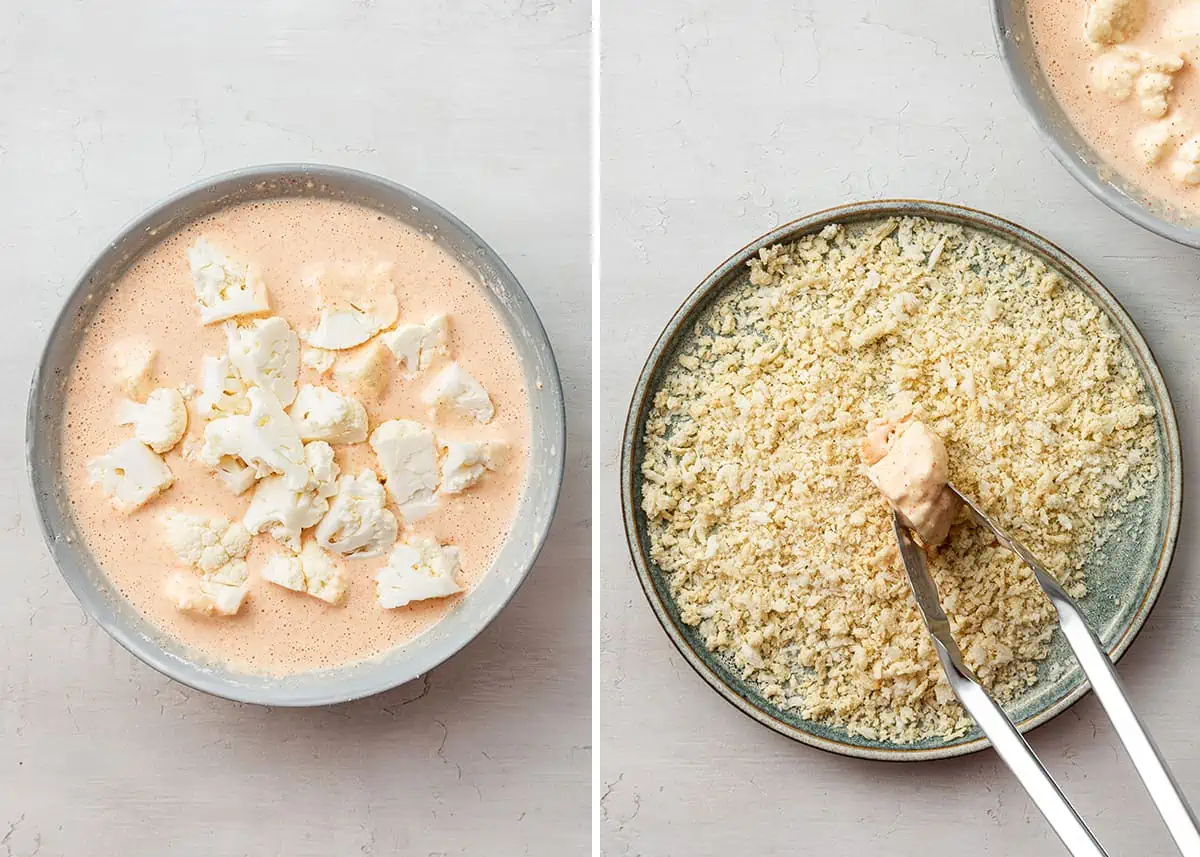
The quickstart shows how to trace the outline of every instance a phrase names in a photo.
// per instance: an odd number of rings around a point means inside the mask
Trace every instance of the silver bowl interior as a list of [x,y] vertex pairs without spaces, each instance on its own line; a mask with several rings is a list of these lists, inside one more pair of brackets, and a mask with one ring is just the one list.
[[[32,383],[27,418],[27,465],[44,535],[62,575],[89,614],[128,650],[150,666],[191,687],[234,700],[279,706],[318,705],[350,700],[386,690],[425,674],[463,647],[486,627],[515,593],[533,565],[550,526],[559,495],[564,467],[565,418],[562,388],[550,342],[532,304],[511,271],[477,234],[434,202],[402,186],[366,173],[326,166],[288,164],[248,168],[209,179],[182,191],[125,228],[84,272],[55,323]],[[377,658],[339,668],[278,678],[241,673],[201,658],[149,623],[116,591],[88,551],[73,519],[59,477],[64,383],[74,360],[81,335],[110,284],[139,256],[178,227],[232,204],[278,197],[319,197],[355,202],[392,217],[427,234],[477,277],[511,336],[523,364],[531,427],[530,469],[511,531],[488,573],[458,607],[425,634]]]
[[[623,517],[634,566],[651,607],[676,648],[701,677],[724,698],[756,721],[794,740],[838,754],[885,761],[919,761],[952,757],[981,750],[990,745],[978,730],[952,740],[933,738],[910,746],[869,740],[821,722],[809,721],[766,700],[729,662],[708,650],[697,630],[685,624],[671,595],[669,581],[649,557],[648,522],[641,508],[641,463],[644,453],[644,427],[657,390],[675,355],[719,295],[748,283],[747,261],[762,248],[792,241],[835,223],[849,226],[891,217],[916,216],[949,222],[998,236],[1041,258],[1075,287],[1080,289],[1108,315],[1129,349],[1145,381],[1149,399],[1157,409],[1161,460],[1158,477],[1147,501],[1122,520],[1137,536],[1087,565],[1085,572],[1091,593],[1081,605],[1114,660],[1120,658],[1143,625],[1164,583],[1177,538],[1182,508],[1182,456],[1175,413],[1164,380],[1144,339],[1119,303],[1089,271],[1055,245],[1017,225],[997,217],[960,206],[916,200],[879,200],[844,205],[800,218],[758,238],[725,261],[694,290],[667,325],[648,358],[634,392],[623,439],[621,469]],[[1039,683],[1006,708],[1022,732],[1037,727],[1070,707],[1089,687],[1060,634],[1056,634],[1049,657],[1039,666]]]
[[1076,130],[1059,103],[1038,61],[1029,22],[1026,0],[993,0],[993,24],[1000,54],[1003,58],[1015,92],[1050,150],[1071,175],[1100,200],[1127,219],[1161,236],[1190,247],[1200,248],[1200,224],[1190,222],[1167,202],[1153,197],[1115,173]]

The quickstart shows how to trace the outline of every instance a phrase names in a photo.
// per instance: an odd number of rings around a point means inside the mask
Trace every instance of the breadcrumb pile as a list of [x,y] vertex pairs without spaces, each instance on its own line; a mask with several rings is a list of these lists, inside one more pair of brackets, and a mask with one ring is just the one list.
[[[953,697],[912,598],[895,546],[888,506],[866,477],[857,452],[867,422],[903,402],[947,442],[953,482],[1026,544],[1076,597],[1084,594],[1083,559],[1110,536],[1112,514],[1145,498],[1160,461],[1154,413],[1135,362],[1107,317],[1089,298],[1028,252],[985,233],[915,217],[850,227],[832,226],[792,244],[766,248],[750,263],[749,282],[720,297],[669,364],[647,422],[641,503],[649,522],[651,558],[665,573],[684,620],[775,704],[869,739],[904,744],[965,734],[974,724]],[[997,698],[1008,702],[1034,683],[1052,634],[1053,610],[1025,566],[976,527],[960,521],[929,565],[967,663]]]

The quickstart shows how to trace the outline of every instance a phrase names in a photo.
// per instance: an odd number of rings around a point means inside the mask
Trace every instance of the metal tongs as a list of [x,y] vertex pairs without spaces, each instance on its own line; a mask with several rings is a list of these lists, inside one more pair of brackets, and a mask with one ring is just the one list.
[[[901,556],[915,597],[953,691],[1035,803],[1072,855],[1103,857],[1107,854],[998,703],[990,696],[964,662],[961,651],[951,635],[949,622],[939,603],[937,588],[927,568],[925,554],[902,517],[893,511],[893,521]],[[1161,755],[1127,699],[1123,686],[1098,638],[1073,600],[1027,549],[989,519],[970,499],[948,485],[968,510],[977,524],[992,532],[1000,544],[1017,554],[1033,571],[1037,581],[1055,607],[1062,632],[1130,756],[1179,850],[1187,857],[1200,856],[1200,834],[1195,817]]]

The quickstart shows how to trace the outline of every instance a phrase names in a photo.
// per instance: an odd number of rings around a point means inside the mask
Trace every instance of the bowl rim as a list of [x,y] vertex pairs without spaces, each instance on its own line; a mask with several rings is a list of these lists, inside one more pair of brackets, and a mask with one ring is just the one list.
[[[309,162],[278,162],[241,167],[198,179],[166,196],[123,226],[88,262],[63,300],[49,328],[30,383],[26,409],[25,467],[42,537],[60,575],[87,614],[130,654],[164,676],[193,689],[235,702],[277,707],[306,707],[339,704],[379,694],[426,675],[461,651],[490,625],[526,581],[545,544],[561,498],[566,459],[566,423],[565,400],[557,358],[536,308],[507,264],[470,226],[433,200],[407,186],[373,173],[338,165]],[[526,312],[521,322],[544,349],[546,376],[538,376],[549,393],[550,407],[546,410],[547,444],[560,451],[552,460],[545,483],[548,496],[547,513],[534,527],[519,572],[509,576],[507,592],[487,606],[480,619],[459,639],[449,641],[439,649],[419,651],[399,669],[381,674],[379,683],[341,692],[326,687],[276,698],[256,686],[240,684],[201,667],[181,675],[179,666],[197,667],[173,655],[111,614],[97,609],[85,580],[64,570],[65,548],[52,530],[47,512],[56,490],[51,483],[43,484],[35,463],[38,427],[45,416],[40,403],[41,393],[50,376],[51,346],[59,337],[70,334],[75,315],[69,310],[80,293],[89,288],[112,249],[137,233],[162,226],[167,211],[199,201],[219,188],[235,189],[258,182],[291,180],[359,183],[402,198],[440,218],[474,243],[516,304]],[[183,214],[169,219],[170,225],[190,222],[194,215]]]
[[[635,495],[635,455],[663,361],[672,353],[677,339],[723,288],[731,272],[742,267],[758,250],[817,231],[827,225],[900,216],[922,216],[997,233],[1050,259],[1094,292],[1088,296],[1120,319],[1127,332],[1126,345],[1141,358],[1160,413],[1166,443],[1168,503],[1163,539],[1151,583],[1129,623],[1108,650],[1114,664],[1122,657],[1142,629],[1164,585],[1175,550],[1181,519],[1183,496],[1183,460],[1175,409],[1157,362],[1139,329],[1114,295],[1084,266],[1054,243],[1012,221],[962,205],[920,199],[898,198],[846,203],[816,211],[783,224],[752,240],[707,274],[679,306],[655,342],[634,387],[622,437],[620,468],[622,514],[627,544],[641,588],[660,625],[689,666],[726,701],[757,722],[793,740],[830,753],[878,761],[911,762],[953,758],[981,751],[992,745],[986,737],[939,747],[872,748],[826,738],[795,727],[745,698],[706,663],[688,641],[669,610],[652,576],[647,546],[642,542]],[[1023,734],[1064,712],[1091,690],[1086,679],[1049,707],[1016,725]]]
[[1179,244],[1200,250],[1200,229],[1191,229],[1162,218],[1100,177],[1097,171],[1057,135],[1038,106],[1039,100],[1017,52],[1015,40],[1008,37],[1015,4],[1013,0],[992,0],[992,26],[997,45],[1010,81],[1011,88],[1046,146],[1072,177],[1112,210],[1144,229]]

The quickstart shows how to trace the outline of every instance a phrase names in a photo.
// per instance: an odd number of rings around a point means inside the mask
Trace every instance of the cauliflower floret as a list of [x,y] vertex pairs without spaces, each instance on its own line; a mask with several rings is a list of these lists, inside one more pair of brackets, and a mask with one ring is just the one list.
[[1150,72],[1159,72],[1173,75],[1181,70],[1184,64],[1184,57],[1179,54],[1159,54],[1146,51],[1137,51],[1144,70]]
[[342,476],[338,484],[338,491],[327,513],[315,530],[316,543],[327,549],[351,558],[369,558],[381,555],[393,544],[397,536],[398,526],[395,516],[385,505],[385,493],[373,470],[364,470],[356,477]]
[[296,387],[299,370],[299,337],[282,317],[272,317],[254,321],[244,326],[230,321],[225,327],[228,343],[229,359],[245,381],[269,389],[284,407],[291,404],[296,395]]
[[463,415],[481,423],[488,423],[494,417],[494,407],[484,387],[457,362],[453,362],[438,373],[422,395],[422,401],[436,411],[443,407],[449,407]]
[[129,513],[137,510],[166,491],[174,482],[175,477],[162,459],[139,440],[129,439],[88,464],[90,482],[99,485],[119,510]]
[[328,373],[335,363],[336,353],[330,350],[305,345],[301,352],[301,363],[306,367],[316,371],[320,376]]
[[486,471],[493,471],[502,466],[508,449],[507,445],[498,441],[443,441],[444,453],[441,468],[441,492],[447,494],[461,493],[478,482]]
[[927,546],[937,546],[945,540],[961,504],[956,494],[947,487],[949,470],[948,457],[943,441],[922,422],[914,418],[905,401],[886,416],[871,420],[867,425],[867,434],[860,447],[860,454],[869,478],[909,527],[915,530]]
[[1158,54],[1138,49],[1119,46],[1098,56],[1091,68],[1096,89],[1117,101],[1124,101],[1136,92],[1139,109],[1145,114],[1158,119],[1169,111],[1168,97],[1173,88],[1173,77],[1183,66],[1183,59],[1181,55]]
[[434,493],[438,485],[437,448],[433,432],[413,420],[390,420],[379,425],[371,435],[370,442],[385,475],[385,484],[405,521],[411,523],[428,515],[436,508],[437,502]]
[[1134,143],[1135,149],[1141,161],[1148,166],[1155,164],[1178,142],[1181,135],[1181,131],[1173,120],[1170,119],[1146,125],[1135,134]]
[[336,490],[336,481],[340,472],[340,468],[336,461],[333,449],[327,442],[315,441],[305,444],[305,458],[309,469],[310,477],[306,490],[319,492],[322,496],[331,496]]
[[268,560],[262,571],[262,577],[272,583],[294,591],[306,593],[331,604],[337,604],[344,600],[347,589],[346,575],[314,542],[307,542],[299,555],[275,555]]
[[1140,108],[1144,114],[1156,118],[1164,116],[1169,108],[1167,97],[1173,87],[1173,77],[1169,73],[1153,71],[1155,72],[1145,72],[1138,77],[1135,88],[1138,96]]
[[387,389],[390,378],[390,364],[392,360],[387,349],[377,341],[373,341],[358,351],[338,361],[333,371],[334,381],[345,391],[370,399],[380,399]]
[[166,589],[167,596],[180,611],[206,616],[231,616],[238,613],[247,595],[247,588],[244,584],[231,585],[212,580],[201,579],[184,572],[177,572],[168,578]]
[[1190,185],[1200,184],[1200,137],[1194,137],[1182,145],[1170,165],[1170,171],[1174,178],[1182,183]]
[[241,495],[255,484],[258,479],[258,475],[255,469],[247,465],[239,459],[229,456],[225,456],[220,459],[218,463],[213,469],[213,473],[224,486],[235,495]]
[[247,582],[249,575],[248,565],[245,559],[239,558],[234,558],[214,572],[201,574],[203,579],[210,582],[233,586],[241,585]]
[[213,419],[228,416],[248,414],[250,409],[248,394],[249,386],[228,357],[205,356],[202,365],[201,390],[195,402],[196,411],[203,419]]
[[311,346],[333,350],[347,349],[360,345],[396,321],[399,309],[392,280],[392,264],[382,263],[373,267],[349,266],[333,271],[321,270],[314,273],[305,284],[316,294],[318,323],[303,333],[304,340]]
[[260,572],[263,579],[282,587],[295,591],[302,592],[307,592],[307,584],[303,569],[302,561],[298,555],[284,554],[275,554],[269,558],[263,566]]
[[359,443],[366,440],[368,423],[365,408],[356,400],[323,387],[308,385],[301,388],[291,409],[291,417],[303,441],[318,440],[333,443]]
[[201,237],[187,252],[202,322],[208,324],[238,316],[265,313],[269,308],[266,287],[252,267],[235,265],[205,239]]
[[163,513],[160,519],[165,531],[165,539],[182,562],[205,573],[217,572],[233,560],[245,558],[251,545],[251,534],[241,523],[231,523],[223,517],[187,514],[172,509]]
[[312,442],[304,448],[310,478],[300,491],[290,489],[282,476],[269,476],[258,483],[243,522],[250,532],[257,533],[267,530],[273,538],[295,551],[299,551],[302,530],[317,524],[329,509],[329,499],[336,491],[339,468],[334,459],[332,448],[326,442]]
[[275,397],[263,388],[253,387],[246,393],[251,405],[249,414],[224,417],[209,422],[204,431],[204,442],[199,456],[209,467],[217,468],[225,457],[234,457],[255,468],[257,475],[263,477],[273,473],[281,474],[287,487],[296,491],[303,490],[309,479],[309,470],[305,458],[304,446],[293,424]]
[[436,356],[449,354],[449,324],[447,316],[439,314],[432,317],[424,324],[407,323],[398,325],[395,329],[381,334],[380,338],[394,355],[408,377],[413,377],[421,370],[428,368]]
[[1093,0],[1087,11],[1085,21],[1085,33],[1088,40],[1094,44],[1103,45],[1115,44],[1126,41],[1136,35],[1146,19],[1146,11],[1145,0]]
[[113,350],[113,357],[117,379],[121,389],[134,401],[143,401],[147,395],[154,387],[154,368],[157,355],[157,351],[142,341],[126,340],[116,344]]
[[395,546],[389,556],[387,565],[376,574],[377,597],[381,606],[388,609],[402,607],[414,601],[446,597],[462,591],[454,576],[460,568],[459,549],[453,546],[442,546],[431,538],[417,537]]
[[122,402],[118,408],[117,425],[133,425],[135,437],[151,448],[154,452],[162,454],[173,448],[182,438],[187,428],[187,409],[182,396],[177,389],[170,388],[159,388],[151,393],[143,405],[129,399]]
[[1133,92],[1142,68],[1140,60],[1131,52],[1117,50],[1104,53],[1096,58],[1093,68],[1093,77],[1097,89],[1117,101],[1125,101]]

